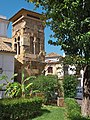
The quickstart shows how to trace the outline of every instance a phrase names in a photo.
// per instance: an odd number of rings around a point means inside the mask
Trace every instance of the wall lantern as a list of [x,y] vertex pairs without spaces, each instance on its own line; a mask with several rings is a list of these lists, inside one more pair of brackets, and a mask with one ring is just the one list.
[[0,68],[0,74],[2,74],[3,70],[4,69]]

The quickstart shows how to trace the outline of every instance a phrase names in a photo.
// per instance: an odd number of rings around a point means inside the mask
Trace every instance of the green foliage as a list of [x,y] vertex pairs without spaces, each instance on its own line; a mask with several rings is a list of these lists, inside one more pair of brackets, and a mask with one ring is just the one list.
[[[72,57],[72,61],[76,62],[76,64],[83,64],[81,65],[85,67],[85,66],[90,64],[90,44],[89,46],[90,40],[90,0],[27,0],[28,2],[32,2],[34,3],[36,7],[41,7],[45,16],[46,16],[46,23],[50,28],[53,32],[50,39],[48,43],[54,45],[60,45],[61,47],[65,52],[65,54]],[[83,85],[88,88],[85,89],[90,89],[90,85],[89,87],[88,84]],[[87,98],[84,93],[84,97],[86,97],[86,100],[89,96],[90,97],[89,93]],[[88,77],[90,76],[87,76],[87,80],[86,83],[89,83],[87,82],[89,78]],[[69,61],[70,64],[71,59],[71,57]],[[53,40],[52,38],[54,37],[55,39]],[[90,74],[88,73],[87,73],[85,74]],[[83,91],[84,92],[85,94],[85,91]],[[89,110],[88,107],[87,109]],[[85,72],[87,72],[86,70]],[[86,77],[85,75],[84,77]],[[78,59],[75,59],[76,58]]]
[[5,96],[6,95],[9,97],[20,97],[21,96],[21,92],[22,92],[20,88],[21,88],[21,87],[20,83],[16,82],[11,82],[13,83],[8,82],[10,83],[6,86]]
[[31,118],[36,116],[40,113],[42,104],[42,100],[39,98],[31,98],[33,99],[29,98],[22,98],[18,99],[14,98],[16,99],[4,99],[0,100],[0,120],[7,120],[5,119],[10,120],[29,120]]
[[3,80],[5,81],[1,84],[0,88],[1,86],[1,90],[5,85],[6,87],[9,83],[13,82],[11,81],[15,79],[13,78],[17,76],[17,74],[15,74],[9,79],[11,80],[9,80],[7,75],[5,74],[1,76],[0,77],[0,81],[4,81]]
[[65,101],[67,112],[67,117],[71,118],[69,119],[72,120],[81,120],[80,106],[78,104],[75,99],[71,98],[66,98]]
[[15,82],[16,83],[13,83],[12,79],[13,81],[15,76],[16,78],[17,74],[14,74],[9,80],[7,75],[4,75],[0,77],[0,81],[2,81],[2,84],[0,86],[1,89],[5,89],[6,90],[5,93],[6,94],[9,96],[11,96],[11,97],[15,95],[16,93],[17,91],[18,93],[19,84]]
[[[41,5],[43,12],[46,17],[46,23],[50,28],[53,32],[54,33],[50,36],[51,38],[51,40],[49,40],[49,43],[55,45],[61,45],[61,49],[63,49],[67,55],[73,56],[80,56],[84,61],[84,63],[89,62],[90,64],[90,57],[89,59],[90,53],[90,49],[89,45],[90,37],[90,8],[89,3],[90,5],[90,0],[26,0],[29,2],[35,3],[33,4],[37,7],[39,7]],[[52,37],[57,38],[52,41]],[[81,59],[79,59],[80,61],[81,63]],[[84,58],[86,59],[83,59]]]
[[20,96],[25,97],[27,95],[27,91],[29,91],[29,94],[31,89],[32,83],[30,81],[31,79],[35,79],[37,77],[33,76],[28,77],[25,79],[24,73],[25,75],[24,70],[22,70],[22,77],[20,87],[22,95]]
[[22,76],[21,83],[17,82],[12,82],[11,80],[15,79],[13,78],[17,76],[17,74],[14,74],[10,80],[7,79],[9,78],[5,75],[1,76],[0,80],[2,80],[3,81],[4,79],[3,85],[2,83],[1,88],[5,87],[6,91],[5,92],[6,95],[10,97],[24,97],[29,95],[30,93],[31,88],[32,84],[30,81],[31,79],[35,79],[36,77],[35,76],[31,76],[26,78],[24,76],[24,70],[22,70]]
[[89,117],[85,117],[81,116],[81,109],[80,111],[81,107],[80,106],[75,99],[71,98],[66,98],[65,101],[66,108],[67,114],[67,118],[69,118],[69,120],[90,120],[90,118]]
[[32,87],[34,87],[31,89],[36,90],[38,90],[43,93],[44,93],[44,94],[46,101],[47,102],[52,99],[52,97],[57,89],[57,76],[51,76],[53,75],[46,76],[42,75],[40,76],[39,76],[35,79],[37,80],[32,81],[33,85]]
[[76,89],[78,82],[77,78],[75,76],[71,75],[68,75],[64,77],[63,85],[64,89],[64,96],[66,97],[75,98],[76,94]]
[[66,55],[68,56],[65,56],[64,60],[63,58],[64,64],[71,65],[75,64],[79,66],[80,67],[81,65],[81,67],[85,66],[86,63],[87,65],[87,61],[85,61],[85,58],[81,56],[77,55],[78,56],[75,55],[71,55],[73,56]]

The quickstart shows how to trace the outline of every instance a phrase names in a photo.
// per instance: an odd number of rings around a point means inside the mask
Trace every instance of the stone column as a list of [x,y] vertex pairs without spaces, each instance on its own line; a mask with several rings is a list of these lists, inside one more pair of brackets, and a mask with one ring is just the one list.
[[36,37],[34,37],[34,42],[33,40],[34,47],[33,45],[34,49],[34,54],[36,54],[36,44],[37,40],[36,42]]

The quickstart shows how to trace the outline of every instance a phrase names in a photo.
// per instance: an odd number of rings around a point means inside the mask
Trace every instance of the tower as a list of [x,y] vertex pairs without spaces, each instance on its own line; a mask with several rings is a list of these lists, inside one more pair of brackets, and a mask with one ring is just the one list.
[[21,73],[21,72],[24,66],[26,73],[25,71],[25,75],[39,75],[43,71],[45,63],[44,61],[45,59],[44,42],[44,28],[43,21],[41,19],[42,15],[35,12],[30,11],[25,9],[21,9],[21,10],[17,12],[14,16],[9,19],[12,23],[12,40],[13,38],[12,45],[13,49],[16,51],[17,55],[14,57],[16,58],[15,63],[15,71],[18,72],[19,77]]

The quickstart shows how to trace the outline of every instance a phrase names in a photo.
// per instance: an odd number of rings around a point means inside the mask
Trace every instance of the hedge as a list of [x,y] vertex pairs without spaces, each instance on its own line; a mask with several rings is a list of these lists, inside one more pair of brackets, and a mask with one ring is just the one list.
[[76,96],[76,88],[78,84],[78,80],[77,80],[76,76],[72,75],[66,75],[64,78],[63,84],[64,90],[64,97],[67,98],[75,98]]
[[27,120],[38,115],[41,111],[42,101],[40,98],[29,98],[31,99],[27,98],[22,98],[16,99],[16,98],[14,99],[4,99],[0,100],[0,120],[7,120],[5,119],[10,120]]
[[80,106],[77,102],[76,99],[70,98],[66,98],[65,101],[67,114],[67,118],[69,118],[69,120],[90,120],[90,117],[86,116],[88,117],[83,117],[81,114],[81,110]]
[[67,117],[71,119],[69,120],[81,120],[81,111],[80,106],[75,99],[71,98],[66,98],[65,101],[66,106],[67,110]]

